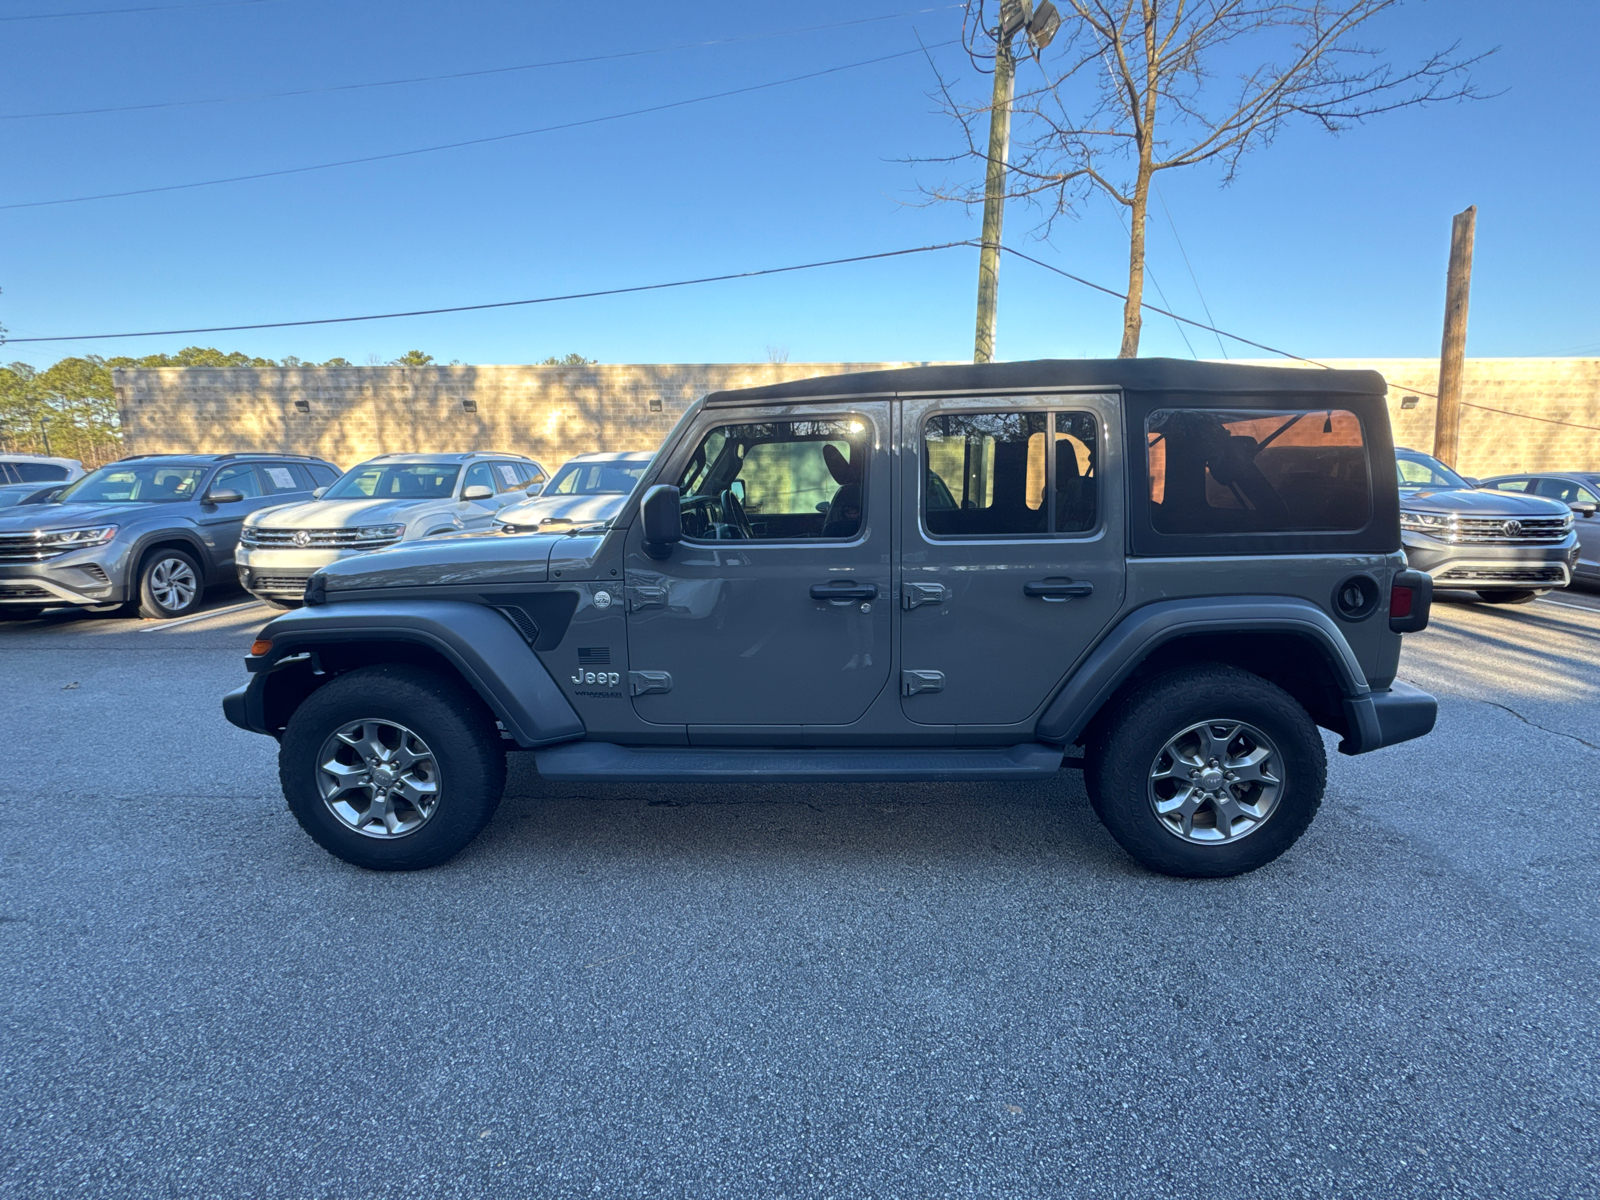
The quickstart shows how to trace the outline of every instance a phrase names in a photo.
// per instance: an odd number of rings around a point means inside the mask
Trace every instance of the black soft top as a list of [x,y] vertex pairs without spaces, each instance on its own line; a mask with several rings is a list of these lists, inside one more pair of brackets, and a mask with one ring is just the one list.
[[794,403],[850,396],[956,392],[984,393],[1071,387],[1100,387],[1134,393],[1187,393],[1355,395],[1384,396],[1387,389],[1383,377],[1376,371],[1261,366],[1161,358],[1136,359],[1050,359],[1000,363],[937,365],[807,378],[774,385],[709,393],[705,402],[711,406],[762,403]]

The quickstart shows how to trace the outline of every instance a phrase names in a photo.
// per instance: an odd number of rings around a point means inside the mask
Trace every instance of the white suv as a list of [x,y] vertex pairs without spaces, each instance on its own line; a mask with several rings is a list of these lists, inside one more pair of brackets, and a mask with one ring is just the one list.
[[241,586],[259,598],[282,605],[299,603],[309,576],[328,563],[402,542],[439,534],[489,529],[500,509],[539,493],[548,476],[539,463],[520,455],[490,452],[443,454],[384,454],[353,468],[310,501],[268,509],[252,514],[244,523],[236,556]]

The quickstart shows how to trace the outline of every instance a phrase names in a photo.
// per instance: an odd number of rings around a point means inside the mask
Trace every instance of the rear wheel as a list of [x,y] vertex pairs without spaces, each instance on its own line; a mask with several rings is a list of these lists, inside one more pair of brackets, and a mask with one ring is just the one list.
[[144,617],[158,619],[171,619],[185,616],[197,609],[203,597],[203,576],[198,561],[188,552],[172,548],[158,548],[148,554],[141,565],[138,580],[139,614]]
[[1223,877],[1249,872],[1278,858],[1305,832],[1320,805],[1326,778],[1326,753],[1314,722],[1293,697],[1265,679],[1240,669],[1218,665],[1184,668],[1153,679],[1124,700],[1090,741],[1085,780],[1096,812],[1118,843],[1143,866],[1165,874],[1190,877]]
[[1494,604],[1522,604],[1527,603],[1545,594],[1545,591],[1530,589],[1478,589],[1477,594],[1483,602]]
[[439,865],[464,848],[488,823],[500,801],[505,781],[505,758],[492,715],[476,694],[448,677],[414,666],[378,665],[348,672],[312,694],[290,718],[280,749],[280,779],[289,807],[308,834],[330,853],[355,865],[378,870],[412,870]]

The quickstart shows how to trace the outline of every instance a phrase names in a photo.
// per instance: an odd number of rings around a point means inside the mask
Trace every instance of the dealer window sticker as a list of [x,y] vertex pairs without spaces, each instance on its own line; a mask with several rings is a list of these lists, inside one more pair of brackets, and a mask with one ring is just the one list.
[[509,487],[515,487],[518,481],[516,469],[513,465],[505,463],[498,463],[496,466],[505,484]]
[[297,490],[298,486],[289,468],[278,466],[270,466],[265,469],[274,487],[284,490]]

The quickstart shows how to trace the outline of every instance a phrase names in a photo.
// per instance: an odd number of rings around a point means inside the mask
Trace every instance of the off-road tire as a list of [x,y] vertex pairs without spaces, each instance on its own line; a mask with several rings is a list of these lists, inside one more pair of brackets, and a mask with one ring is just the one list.
[[[329,853],[357,866],[375,870],[417,870],[442,864],[468,845],[490,821],[501,799],[505,783],[505,756],[492,713],[476,694],[446,675],[411,665],[389,664],[361,668],[337,678],[305,699],[288,722],[279,753],[280,780],[289,808],[306,832]],[[431,750],[439,766],[439,795],[434,813],[415,831],[385,840],[366,836],[333,815],[318,787],[319,754],[332,733],[351,721],[392,721],[415,732]]]
[[1545,594],[1545,590],[1529,589],[1479,589],[1476,593],[1482,602],[1493,604],[1523,604],[1528,603]]
[[[137,600],[139,616],[152,619],[177,619],[194,613],[203,602],[205,589],[204,578],[200,564],[190,552],[173,548],[158,548],[147,553],[140,564],[137,580]],[[175,605],[164,602],[158,592],[162,569],[172,570],[173,562],[185,566],[193,582],[192,594],[187,602]]]
[[[1152,679],[1118,701],[1114,710],[1098,719],[1086,746],[1085,783],[1093,808],[1115,840],[1130,856],[1154,872],[1183,877],[1228,877],[1252,871],[1280,857],[1306,831],[1320,806],[1326,782],[1326,754],[1318,729],[1303,707],[1287,692],[1259,676],[1237,668],[1217,664],[1180,668]],[[1149,775],[1168,740],[1187,727],[1208,720],[1245,722],[1261,730],[1277,747],[1282,763],[1283,790],[1275,808],[1253,830],[1234,840],[1208,846],[1184,840],[1159,820],[1149,798]]]

